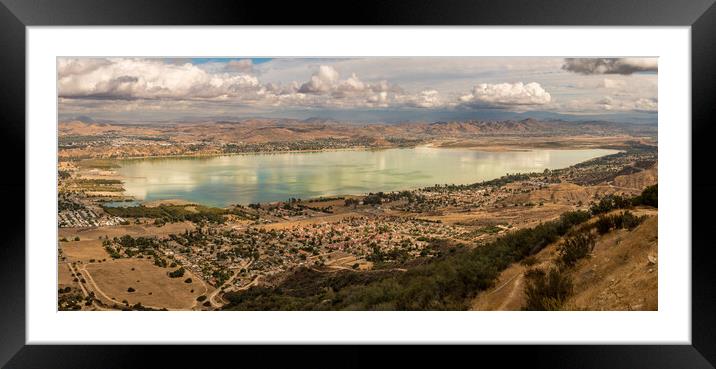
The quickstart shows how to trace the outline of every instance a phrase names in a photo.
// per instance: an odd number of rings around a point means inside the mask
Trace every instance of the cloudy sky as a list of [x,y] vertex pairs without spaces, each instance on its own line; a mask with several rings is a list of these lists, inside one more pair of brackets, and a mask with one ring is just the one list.
[[656,122],[657,103],[657,58],[592,58],[586,59],[535,57],[369,57],[353,58],[58,58],[59,119],[64,120],[82,116],[95,119],[131,122],[174,121],[189,121],[254,117],[281,117],[302,119],[316,117],[365,122],[424,121],[458,119],[508,119],[529,117],[583,120],[593,118],[632,122]]

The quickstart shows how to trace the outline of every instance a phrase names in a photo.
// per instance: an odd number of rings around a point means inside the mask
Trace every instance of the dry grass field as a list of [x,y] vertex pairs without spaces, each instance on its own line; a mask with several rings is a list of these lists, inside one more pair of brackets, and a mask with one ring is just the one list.
[[109,259],[109,255],[102,246],[102,241],[98,240],[79,240],[81,241],[60,242],[60,247],[66,259],[65,261],[70,262],[77,261],[88,262],[91,260],[98,260]]
[[557,218],[561,214],[566,211],[574,210],[574,206],[557,204],[545,204],[542,206],[517,206],[519,207],[510,206],[503,208],[493,208],[474,210],[470,212],[446,213],[441,215],[429,216],[423,215],[418,218],[433,221],[440,221],[445,224],[453,225],[474,226],[478,227],[494,225],[511,225],[516,229],[532,226],[535,224]]
[[58,263],[58,288],[63,288],[68,286],[73,287],[75,286],[75,282],[73,282],[73,277],[71,272],[69,268],[66,263]]
[[97,240],[106,236],[110,238],[128,235],[135,237],[140,236],[146,236],[144,237],[155,236],[165,237],[171,234],[177,234],[182,233],[186,230],[194,230],[193,223],[186,221],[187,222],[168,223],[160,227],[149,224],[134,224],[119,226],[91,228],[59,228],[59,239],[64,237],[71,241],[77,236],[82,240]]
[[289,229],[301,226],[303,227],[308,226],[313,224],[326,223],[332,223],[337,222],[344,218],[351,217],[358,217],[362,215],[357,212],[347,212],[349,213],[335,214],[299,220],[286,221],[282,222],[262,225],[260,227],[267,230],[274,230]]
[[[174,269],[157,267],[148,259],[124,258],[101,263],[94,263],[85,265],[84,270],[89,273],[88,284],[103,301],[108,300],[121,305],[124,299],[131,305],[138,303],[148,307],[189,310],[197,305],[196,298],[211,292],[210,287],[197,277],[187,270],[182,278],[170,278],[166,273]],[[186,278],[192,278],[192,283],[185,283]],[[134,288],[134,292],[128,292],[129,287]]]

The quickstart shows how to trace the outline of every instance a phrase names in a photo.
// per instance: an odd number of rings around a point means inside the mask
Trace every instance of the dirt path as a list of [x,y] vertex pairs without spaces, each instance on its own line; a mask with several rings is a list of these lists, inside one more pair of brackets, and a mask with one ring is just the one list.
[[519,264],[515,264],[502,273],[497,283],[497,286],[492,289],[480,294],[473,300],[471,310],[520,310],[523,301],[523,275],[526,268]]
[[[90,296],[89,292],[86,288],[83,283],[79,282],[76,282],[79,286],[85,297],[89,297]],[[101,305],[95,299],[92,300],[92,305],[96,308],[100,310],[110,310]],[[73,275],[79,274],[70,263],[66,263],[66,264]]]
[[523,274],[521,273],[516,276],[517,278],[513,277],[510,290],[508,295],[504,302],[499,306],[497,310],[507,310],[508,305],[513,305],[518,295],[522,290],[521,286],[523,278]]

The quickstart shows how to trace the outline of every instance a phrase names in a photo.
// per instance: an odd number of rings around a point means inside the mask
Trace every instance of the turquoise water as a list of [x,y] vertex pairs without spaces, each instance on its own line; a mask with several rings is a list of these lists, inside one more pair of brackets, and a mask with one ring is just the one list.
[[466,149],[419,148],[355,151],[333,151],[323,152],[237,155],[200,158],[182,158],[127,160],[120,162],[119,172],[124,178],[126,193],[140,200],[180,199],[211,206],[221,206],[286,200],[292,197],[304,199],[321,196],[412,189],[437,184],[467,184],[497,178],[508,173],[531,172],[562,168],[593,158],[610,154],[617,151],[600,149],[578,150],[541,150],[514,152],[485,152]]

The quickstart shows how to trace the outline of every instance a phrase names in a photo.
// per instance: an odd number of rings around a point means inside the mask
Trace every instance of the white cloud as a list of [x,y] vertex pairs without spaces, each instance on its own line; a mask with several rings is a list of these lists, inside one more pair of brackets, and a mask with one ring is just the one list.
[[310,80],[302,85],[301,86],[298,92],[305,93],[321,94],[329,92],[335,88],[339,81],[339,74],[334,68],[325,65],[321,65],[318,71],[311,76]]
[[657,109],[657,77],[656,73],[618,74],[634,70],[647,70],[656,66],[656,59],[588,59],[590,63],[582,63],[589,73],[566,69],[563,58],[474,57],[414,58],[383,58],[309,59],[277,59],[254,65],[250,59],[213,60],[195,65],[189,59],[93,58],[58,59],[58,82],[61,108],[91,116],[96,111],[118,112],[129,111],[136,115],[152,111],[188,115],[203,110],[212,115],[222,111],[229,115],[234,111],[276,112],[309,109],[341,110],[346,109],[452,109],[457,107],[506,109],[512,111],[540,110],[577,113],[613,111],[651,112]]
[[412,94],[400,95],[396,97],[396,100],[401,101],[404,105],[412,107],[421,108],[435,108],[446,107],[448,104],[443,100],[438,91],[433,89],[423,90],[416,94]]
[[244,73],[249,73],[253,72],[253,62],[249,59],[241,59],[239,60],[232,60],[227,63],[225,67],[227,71],[230,71]]
[[566,58],[562,67],[562,69],[572,72],[588,75],[589,74],[617,74],[628,75],[637,72],[656,72],[658,69],[658,62],[656,58]]
[[629,111],[652,112],[658,112],[658,103],[656,99],[641,98],[630,100],[620,99],[618,100],[610,96],[606,96],[597,102],[597,104],[601,109],[609,111]]
[[603,87],[609,89],[621,89],[626,87],[626,81],[622,80],[613,79],[607,78],[605,78],[601,87]]
[[477,107],[499,107],[518,106],[541,105],[550,103],[552,99],[550,93],[543,89],[539,83],[533,82],[525,84],[521,82],[515,83],[505,83],[491,84],[483,83],[479,84],[472,89],[471,93],[461,96],[459,99],[463,105]]
[[58,68],[59,96],[69,98],[122,99],[128,100],[137,99],[222,99],[255,94],[260,88],[258,78],[248,74],[234,74],[226,73],[212,74],[190,63],[178,64],[168,64],[156,59],[70,59],[60,61]]

